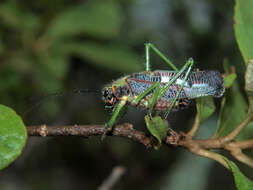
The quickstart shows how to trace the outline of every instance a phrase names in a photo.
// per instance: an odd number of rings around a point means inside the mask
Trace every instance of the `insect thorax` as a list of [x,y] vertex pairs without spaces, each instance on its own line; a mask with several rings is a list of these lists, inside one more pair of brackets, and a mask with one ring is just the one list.
[[114,108],[115,106],[120,100],[123,96],[128,96],[130,92],[126,82],[126,78],[130,77],[129,76],[125,76],[125,77],[119,79],[105,86],[102,90],[102,98],[105,103],[105,107],[108,108]]

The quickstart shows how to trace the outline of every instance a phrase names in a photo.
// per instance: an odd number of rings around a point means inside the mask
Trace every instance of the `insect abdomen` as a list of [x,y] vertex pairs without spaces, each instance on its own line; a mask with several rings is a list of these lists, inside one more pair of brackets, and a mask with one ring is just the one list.
[[[203,96],[211,95],[215,97],[219,97],[223,95],[225,89],[224,86],[224,81],[221,75],[218,71],[198,71],[196,72],[192,72],[189,76],[185,83],[184,87],[179,95],[178,99],[183,99],[187,98],[191,99]],[[148,88],[155,82],[159,82],[161,88],[165,85],[175,76],[177,72],[173,71],[163,71],[160,70],[152,72],[146,72],[136,73],[130,76],[126,81],[130,90],[132,94],[137,96],[143,92]],[[183,83],[183,79],[186,73],[182,73],[173,84],[169,87],[167,92],[161,97],[169,101],[175,97],[180,85]],[[153,91],[149,94],[152,95]]]
[[188,80],[191,84],[191,86],[187,88],[184,88],[185,92],[189,98],[195,98],[203,96],[207,96],[210,95],[216,97],[221,97],[224,93],[225,89],[224,85],[224,81],[221,75],[218,71],[214,71],[213,70],[209,71],[204,71],[194,72],[189,76]]

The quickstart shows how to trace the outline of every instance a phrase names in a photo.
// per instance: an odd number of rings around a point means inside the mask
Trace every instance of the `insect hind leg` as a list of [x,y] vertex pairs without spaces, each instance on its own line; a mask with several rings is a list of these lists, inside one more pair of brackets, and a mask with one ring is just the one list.
[[173,70],[178,71],[177,67],[167,58],[166,57],[163,53],[159,50],[151,43],[145,43],[146,60],[146,71],[150,71],[150,56],[149,52],[150,48],[163,60],[170,66]]
[[164,115],[164,119],[166,119],[168,115],[174,106],[183,88],[190,73],[192,69],[194,62],[192,58],[189,58],[188,60],[181,70],[182,71],[184,67],[188,67],[188,68],[183,79],[182,83],[181,83],[179,88],[169,107],[165,114]]

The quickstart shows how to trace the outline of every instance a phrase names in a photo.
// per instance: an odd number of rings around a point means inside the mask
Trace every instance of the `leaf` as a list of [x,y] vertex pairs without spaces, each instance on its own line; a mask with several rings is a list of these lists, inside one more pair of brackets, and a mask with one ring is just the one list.
[[253,32],[253,13],[252,9],[253,5],[253,1],[251,0],[236,0],[235,13],[234,22],[235,22],[234,26],[236,38],[238,44],[242,55],[246,64],[247,64],[249,59],[253,59],[253,44],[252,40]]
[[248,64],[247,67],[245,75],[245,90],[248,96],[249,104],[249,110],[252,114],[253,112],[253,59],[251,59]]
[[147,115],[146,114],[145,119],[146,125],[150,133],[158,140],[160,146],[160,143],[161,145],[163,139],[167,136],[167,131],[168,129],[164,122],[160,116],[156,116],[150,119],[151,118]]
[[45,51],[41,52],[36,58],[37,58],[36,63],[31,66],[33,70],[34,78],[35,76],[36,80],[40,85],[40,89],[45,93],[51,93],[57,90],[57,91],[61,91],[61,89],[63,85],[63,80],[67,73],[68,69],[68,58],[67,56],[62,50],[58,43],[55,43],[54,45],[49,48]]
[[[226,75],[224,80],[235,80],[233,81],[231,86],[231,82],[227,82],[227,87],[231,87],[229,90],[228,88],[222,101],[221,106],[216,133],[215,131],[214,137],[219,137],[224,136],[228,134],[239,125],[241,121],[243,121],[246,116],[247,108],[247,104],[242,94],[238,85],[238,82],[234,79],[233,78],[228,62],[224,62],[224,70],[226,71]],[[253,137],[253,123],[251,123],[246,127],[245,127],[237,137],[236,140],[242,140]],[[226,77],[228,77],[231,79],[226,79]],[[245,78],[247,78],[246,76],[245,74]]]
[[94,37],[105,39],[110,39],[116,36],[119,32],[120,28],[122,24],[123,18],[119,4],[117,1],[91,1],[81,6],[76,6],[64,11],[56,17],[50,26],[47,32],[48,35],[51,40],[77,35],[84,34]]
[[19,28],[19,19],[17,15],[21,14],[20,13],[20,11],[17,6],[17,2],[13,1],[8,1],[4,3],[1,3],[0,8],[0,17],[2,22],[9,27],[15,28]]
[[225,88],[230,88],[235,80],[237,76],[235,73],[230,73],[232,74],[225,75],[224,78]]
[[253,93],[253,59],[249,60],[246,71],[245,76],[245,89],[247,93]]
[[43,52],[39,57],[40,64],[44,71],[43,73],[47,73],[47,75],[50,75],[59,80],[63,79],[67,71],[68,67],[67,57],[62,51],[61,52],[59,47],[58,50],[56,45],[53,49],[52,47],[47,51]]
[[226,57],[223,62],[223,66],[225,73],[226,74],[232,73],[231,72],[231,67],[229,63],[229,61]]
[[[218,123],[216,131],[214,135],[215,139],[216,138],[227,135],[228,134],[239,125],[241,121],[243,121],[246,115],[247,109],[247,104],[239,88],[238,82],[236,81],[235,81],[232,86],[231,88],[227,89],[227,91],[224,98],[223,98],[219,115]],[[251,123],[246,127],[241,131],[241,132],[236,138],[236,140],[241,140],[251,138],[253,135],[253,123]]]
[[6,167],[12,162],[20,155],[25,144],[26,143],[27,135],[26,129],[20,117],[11,109],[3,105],[0,105],[0,169],[2,169]]
[[214,113],[216,107],[215,107],[213,99],[211,96],[209,96],[205,97],[197,98],[196,103],[198,115],[200,123],[202,123],[204,121]]
[[231,67],[228,60],[226,59],[224,59],[223,66],[225,72],[224,77],[224,84],[225,88],[230,88],[235,80],[237,76],[233,68],[234,67]]
[[136,72],[141,70],[142,66],[140,59],[137,54],[135,54],[132,50],[127,47],[122,46],[114,44],[105,45],[89,41],[87,41],[82,43],[78,42],[66,43],[64,47],[66,52],[78,55],[79,56],[84,59],[87,59],[91,61],[98,66],[110,69],[115,71],[128,72]]
[[252,190],[253,188],[253,181],[252,181],[245,176],[244,175],[239,169],[236,165],[235,163],[224,157],[225,160],[231,169],[233,174],[236,186],[238,190]]
[[31,13],[33,12],[28,12],[27,9],[22,9],[15,0],[13,1],[8,1],[0,5],[0,18],[6,26],[7,26],[16,30],[16,32],[24,31],[27,33],[23,33],[25,36],[30,37],[30,39],[26,39],[28,40],[31,40],[31,34],[34,33],[35,33],[36,29],[38,29],[39,25],[39,19],[36,14]]

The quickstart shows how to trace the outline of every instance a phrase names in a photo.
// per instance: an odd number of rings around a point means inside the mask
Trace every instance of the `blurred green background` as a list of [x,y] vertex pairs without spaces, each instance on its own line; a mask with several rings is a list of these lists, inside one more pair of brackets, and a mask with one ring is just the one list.
[[[222,65],[224,58],[228,59],[231,65],[236,65],[239,81],[244,71],[243,64],[234,36],[233,25],[233,12],[234,2],[227,0],[194,0],[190,1],[178,0],[133,0],[129,1],[117,0],[75,0],[36,0],[8,0],[0,2],[0,103],[12,107],[22,116],[26,125],[38,125],[43,124],[54,125],[93,124],[102,124],[108,121],[111,113],[104,109],[100,93],[91,93],[77,94],[71,93],[77,89],[99,90],[106,84],[117,78],[130,73],[145,70],[144,43],[151,42],[156,46],[175,64],[179,67],[191,56],[195,61],[195,67],[201,69],[216,69],[223,72]],[[214,189],[235,189],[232,175],[221,166],[213,161],[198,157],[180,148],[170,147],[162,147],[158,150],[150,150],[139,144],[126,139],[114,137],[107,137],[102,143],[99,137],[93,137],[88,139],[73,137],[43,138],[31,137],[20,158],[0,173],[0,190],[61,189],[96,189],[109,174],[114,166],[121,165],[125,166],[127,171],[121,181],[116,185],[115,189],[187,189],[191,190]],[[188,109],[172,113],[169,118],[169,123],[174,130],[188,130],[193,121],[196,110],[193,106]],[[127,114],[120,122],[131,121],[137,129],[145,130],[144,117],[144,112],[130,107]],[[209,137],[216,129],[217,113],[203,124],[199,133],[200,138]],[[168,66],[152,53],[151,58],[152,69],[168,69]],[[53,95],[57,92],[64,95]]]

